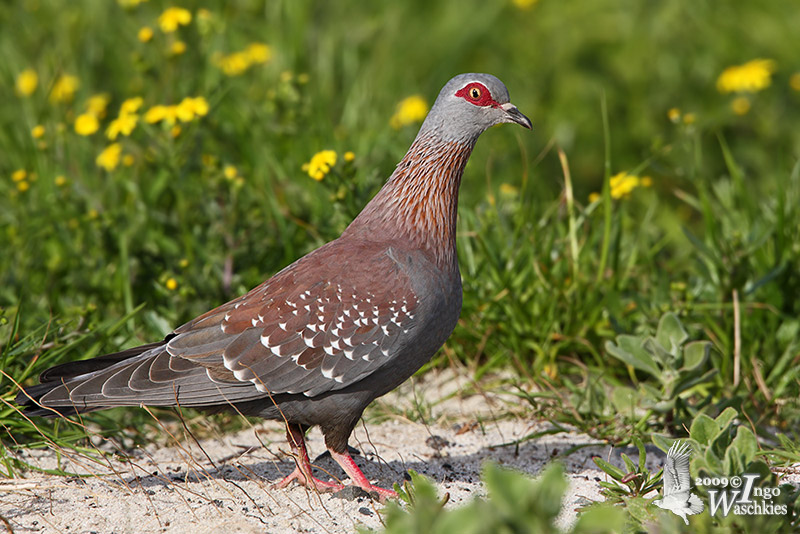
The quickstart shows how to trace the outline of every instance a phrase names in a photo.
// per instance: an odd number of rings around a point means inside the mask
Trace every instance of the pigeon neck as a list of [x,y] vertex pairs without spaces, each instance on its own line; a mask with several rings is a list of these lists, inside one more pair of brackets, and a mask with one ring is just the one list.
[[429,253],[440,269],[458,269],[456,254],[456,224],[458,192],[463,172],[474,145],[474,140],[462,141],[451,141],[422,130],[385,185],[344,232],[343,236],[349,234],[357,234],[362,238],[372,240],[406,240],[410,247],[424,250]]

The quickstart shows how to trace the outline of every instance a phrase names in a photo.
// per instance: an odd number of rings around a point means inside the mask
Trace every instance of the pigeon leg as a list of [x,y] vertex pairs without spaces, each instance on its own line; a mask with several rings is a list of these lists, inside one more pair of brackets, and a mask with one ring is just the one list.
[[333,492],[342,489],[343,485],[333,482],[326,482],[313,477],[312,470],[304,439],[305,430],[301,425],[289,424],[287,427],[287,438],[297,464],[295,470],[290,474],[275,484],[274,487],[279,489],[288,486],[294,479],[301,485],[315,488],[318,492]]
[[397,498],[398,496],[396,492],[392,490],[379,487],[372,484],[370,482],[362,472],[352,458],[347,452],[341,453],[336,452],[329,448],[328,450],[333,457],[351,479],[353,483],[367,492],[376,492],[381,502],[385,502],[389,498]]

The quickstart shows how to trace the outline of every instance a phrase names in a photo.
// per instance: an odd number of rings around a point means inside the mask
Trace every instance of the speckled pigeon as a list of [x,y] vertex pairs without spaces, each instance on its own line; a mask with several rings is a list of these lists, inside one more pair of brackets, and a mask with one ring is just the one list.
[[282,488],[294,480],[320,491],[337,491],[343,485],[314,478],[303,438],[307,429],[318,424],[330,453],[356,485],[383,498],[396,496],[395,492],[372,485],[348,453],[347,442],[366,405],[400,385],[433,356],[454,330],[462,304],[462,288],[456,253],[456,221],[458,192],[463,171],[479,135],[493,125],[514,122],[531,130],[531,121],[509,102],[508,90],[498,78],[487,74],[461,74],[445,84],[412,145],[386,183],[339,238],[307,254],[244,295],[218,307],[177,328],[162,341],[87,360],[58,365],[42,372],[40,383],[19,393],[16,400],[31,415],[66,415],[117,406],[184,406],[209,410],[234,409],[242,414],[283,421],[297,464],[295,471],[276,484]]

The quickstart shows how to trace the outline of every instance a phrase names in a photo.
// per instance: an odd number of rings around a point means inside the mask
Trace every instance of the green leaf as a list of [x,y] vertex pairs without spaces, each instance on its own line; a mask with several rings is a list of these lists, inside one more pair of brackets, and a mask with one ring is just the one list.
[[646,523],[654,521],[655,519],[652,509],[656,508],[649,500],[643,497],[633,497],[625,501],[626,508],[632,517],[636,519],[640,523]]
[[639,456],[638,461],[638,472],[645,472],[646,455],[646,451],[643,443],[639,437],[633,435],[632,441],[637,448]]
[[659,344],[663,347],[670,353],[674,355],[678,355],[680,346],[687,340],[689,336],[677,316],[673,312],[668,312],[663,315],[660,320],[655,337]]
[[655,445],[665,453],[668,451],[675,439],[662,434],[653,433],[651,437],[653,444]]
[[600,504],[589,507],[584,513],[580,514],[572,532],[575,534],[601,534],[622,532],[624,530],[625,518],[625,514],[621,508],[609,505]]
[[711,343],[706,341],[696,341],[685,345],[683,353],[684,358],[682,370],[686,371],[692,371],[698,368],[705,363],[710,353],[711,347]]
[[705,462],[705,466],[708,471],[712,474],[724,474],[723,464],[719,457],[715,453],[711,447],[708,447],[705,452],[702,458]]
[[606,351],[613,356],[636,369],[646,372],[657,378],[660,376],[660,369],[650,355],[646,352],[642,346],[642,341],[640,337],[624,335],[617,336],[617,345],[608,340],[605,345]]
[[627,470],[627,474],[633,473],[636,472],[636,466],[630,458],[625,453],[621,453],[621,456]]
[[720,428],[717,422],[704,414],[699,414],[692,423],[690,427],[690,438],[703,445],[709,445],[712,441],[720,433]]
[[731,407],[727,407],[715,420],[720,429],[726,428],[738,415],[738,411]]
[[638,410],[640,403],[640,396],[638,392],[632,388],[625,386],[618,386],[613,388],[611,395],[611,400],[617,412],[627,415],[633,416]]
[[747,465],[755,459],[759,451],[757,439],[749,427],[744,426],[739,426],[735,437],[732,441],[729,450],[735,450],[740,457],[743,465]]
[[620,481],[625,476],[624,472],[615,466],[606,461],[599,457],[595,456],[592,459],[595,464],[603,471],[614,479]]

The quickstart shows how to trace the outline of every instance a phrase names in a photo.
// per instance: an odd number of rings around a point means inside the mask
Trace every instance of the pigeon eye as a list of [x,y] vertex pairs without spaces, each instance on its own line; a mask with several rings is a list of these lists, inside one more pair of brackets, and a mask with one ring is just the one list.
[[474,100],[479,100],[481,96],[481,91],[480,89],[476,87],[472,87],[469,91],[470,98]]

